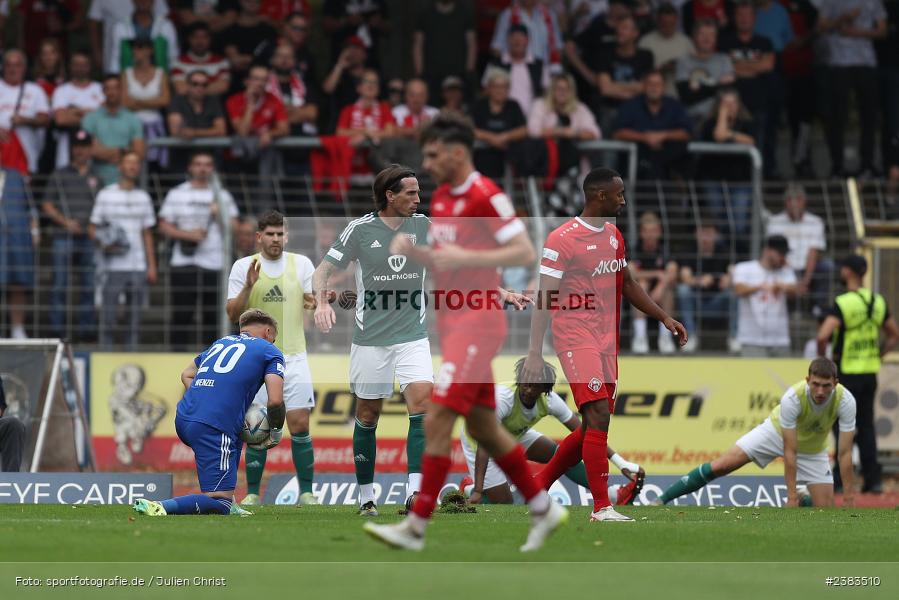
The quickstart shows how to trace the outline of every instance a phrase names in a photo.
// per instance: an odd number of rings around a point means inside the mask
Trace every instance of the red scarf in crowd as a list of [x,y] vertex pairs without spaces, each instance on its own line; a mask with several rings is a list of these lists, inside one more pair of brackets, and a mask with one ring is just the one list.
[[287,99],[283,95],[279,79],[276,73],[271,73],[265,89],[279,99],[285,106],[304,106],[307,90],[298,72],[294,70],[290,75],[290,79],[289,83],[291,91],[291,98]]
[[[544,4],[539,4],[534,8],[541,12],[547,32],[549,49],[549,61],[550,65],[557,65],[561,63],[561,57],[556,45],[555,30],[552,24],[552,18],[550,10]],[[511,7],[511,14],[510,25],[516,25],[521,23],[521,5],[516,0]]]

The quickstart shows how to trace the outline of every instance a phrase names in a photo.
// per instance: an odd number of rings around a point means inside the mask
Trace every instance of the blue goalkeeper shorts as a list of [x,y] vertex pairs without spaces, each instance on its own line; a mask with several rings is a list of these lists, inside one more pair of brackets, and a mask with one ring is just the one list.
[[183,443],[192,448],[195,455],[197,473],[201,492],[230,491],[236,488],[238,470],[242,447],[242,442],[238,437],[223,432],[205,423],[185,420],[176,416],[175,425],[177,434]]

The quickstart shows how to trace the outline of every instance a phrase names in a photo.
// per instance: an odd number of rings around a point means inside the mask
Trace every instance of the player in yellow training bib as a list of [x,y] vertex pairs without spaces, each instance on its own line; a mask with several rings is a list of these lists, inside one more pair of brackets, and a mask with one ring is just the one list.
[[[275,344],[283,353],[285,360],[284,402],[287,408],[286,421],[291,434],[291,448],[300,490],[299,504],[317,504],[312,488],[314,472],[313,449],[309,428],[310,413],[314,405],[313,387],[307,360],[303,315],[304,306],[314,307],[312,288],[313,263],[306,256],[283,251],[287,241],[283,214],[270,210],[259,217],[256,238],[260,253],[235,261],[230,273],[226,310],[232,320],[249,308],[260,309],[273,316],[280,325],[280,332]],[[246,452],[246,470],[248,494],[240,504],[251,505],[260,503],[259,488],[268,450],[248,448]],[[253,402],[264,406],[267,402],[266,389],[262,387]]]
[[740,438],[728,452],[711,462],[700,465],[664,491],[655,503],[664,504],[703,487],[715,478],[729,474],[752,461],[763,468],[777,457],[783,457],[788,507],[799,506],[797,483],[807,484],[812,506],[832,506],[834,502],[834,485],[827,448],[828,435],[834,424],[838,422],[839,436],[839,449],[838,460],[844,479],[844,506],[852,506],[854,502],[853,472],[851,450],[856,424],[856,402],[851,393],[837,381],[837,366],[828,358],[817,358],[811,362],[806,379],[790,387],[766,420]]

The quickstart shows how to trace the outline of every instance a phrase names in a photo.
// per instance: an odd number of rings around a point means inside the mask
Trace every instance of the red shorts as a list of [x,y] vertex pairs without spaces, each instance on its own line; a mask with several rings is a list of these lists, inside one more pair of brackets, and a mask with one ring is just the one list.
[[608,400],[610,413],[614,413],[614,405],[617,394],[617,378],[618,372],[617,355],[603,354],[594,348],[581,348],[558,353],[558,357],[564,373],[571,389],[575,404],[579,410],[586,403],[604,399]]
[[504,341],[504,335],[485,333],[476,337],[468,330],[459,332],[453,332],[442,337],[441,343],[443,362],[435,377],[432,399],[434,403],[444,406],[463,416],[467,416],[473,406],[481,406],[495,410],[495,383],[491,364],[492,360],[499,351]]

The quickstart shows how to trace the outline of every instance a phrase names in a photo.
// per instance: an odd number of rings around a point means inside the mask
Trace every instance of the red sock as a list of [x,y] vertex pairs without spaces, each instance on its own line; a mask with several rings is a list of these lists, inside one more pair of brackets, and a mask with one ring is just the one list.
[[541,487],[546,490],[569,469],[574,466],[582,460],[583,429],[579,428],[570,433],[561,443],[552,458],[536,476],[536,480]]
[[594,512],[611,505],[608,495],[607,483],[609,470],[607,452],[607,432],[593,429],[588,429],[584,437],[583,446],[583,459],[586,469],[587,477],[594,500]]
[[523,448],[520,444],[516,444],[514,449],[508,453],[500,457],[495,458],[496,464],[502,469],[509,479],[518,489],[527,502],[539,494],[542,490],[538,483],[532,476],[527,465],[527,459]]
[[451,458],[447,456],[435,455],[425,453],[422,457],[422,477],[421,488],[412,507],[412,512],[423,519],[429,519],[437,503],[439,493],[445,482],[451,466]]

